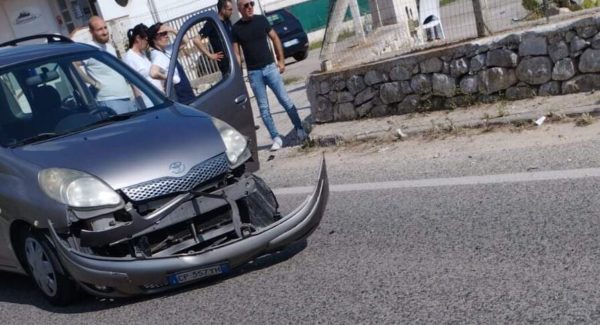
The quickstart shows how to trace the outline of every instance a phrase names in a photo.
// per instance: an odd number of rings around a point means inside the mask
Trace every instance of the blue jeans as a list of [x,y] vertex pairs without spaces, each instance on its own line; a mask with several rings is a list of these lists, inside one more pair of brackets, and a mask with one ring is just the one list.
[[126,99],[116,99],[112,100],[98,101],[98,105],[108,107],[112,109],[118,114],[122,114],[132,112],[138,110],[138,109],[135,103],[128,98]]
[[248,71],[249,82],[258,104],[261,117],[272,138],[279,136],[274,122],[271,115],[266,89],[266,85],[272,90],[281,105],[284,108],[293,124],[295,129],[302,129],[302,124],[295,106],[289,97],[285,88],[281,75],[277,66],[273,63],[268,65],[261,69]]

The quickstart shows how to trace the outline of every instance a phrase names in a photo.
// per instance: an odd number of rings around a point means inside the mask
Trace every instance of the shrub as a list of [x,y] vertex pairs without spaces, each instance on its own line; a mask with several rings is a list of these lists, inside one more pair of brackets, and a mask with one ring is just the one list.
[[582,4],[583,9],[587,9],[597,7],[599,5],[598,0],[584,0]]
[[522,0],[522,6],[527,10],[532,12],[536,12],[541,10],[541,0]]

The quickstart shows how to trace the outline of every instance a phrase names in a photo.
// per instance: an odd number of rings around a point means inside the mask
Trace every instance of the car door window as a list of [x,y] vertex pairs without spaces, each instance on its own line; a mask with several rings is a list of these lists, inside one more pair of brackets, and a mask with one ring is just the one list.
[[14,73],[11,72],[0,75],[0,79],[2,91],[11,114],[12,115],[18,118],[23,118],[31,114],[31,106],[27,97],[23,89],[19,83]]
[[[214,21],[210,20],[202,20],[184,31],[179,31],[185,33],[185,37],[180,46],[177,56],[177,68],[174,88],[174,92],[178,95],[178,99],[181,99],[181,92],[185,90],[187,82],[193,93],[194,98],[200,97],[224,79],[229,73],[231,57],[227,53],[227,45],[224,43],[230,41],[224,39]],[[179,100],[188,104],[191,100]]]
[[271,25],[272,26],[280,24],[284,22],[285,21],[283,16],[281,14],[277,13],[272,13],[274,14],[269,14],[267,17],[268,20]]

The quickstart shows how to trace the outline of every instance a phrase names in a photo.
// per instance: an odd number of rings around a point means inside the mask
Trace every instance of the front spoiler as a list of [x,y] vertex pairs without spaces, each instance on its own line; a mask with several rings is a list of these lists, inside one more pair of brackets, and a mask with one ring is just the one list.
[[[166,290],[175,287],[168,284],[167,276],[177,272],[227,262],[230,267],[237,267],[265,253],[279,249],[297,241],[307,238],[316,228],[322,219],[329,195],[329,187],[325,159],[323,158],[319,174],[319,179],[316,187],[312,194],[295,210],[275,223],[260,231],[238,240],[195,254],[143,259],[125,258],[108,258],[86,254],[75,250],[64,240],[60,238],[51,224],[49,228],[51,237],[63,266],[67,269],[68,273],[88,291],[96,295],[115,297],[152,293]],[[97,291],[93,286],[103,286],[111,289],[107,291]]]

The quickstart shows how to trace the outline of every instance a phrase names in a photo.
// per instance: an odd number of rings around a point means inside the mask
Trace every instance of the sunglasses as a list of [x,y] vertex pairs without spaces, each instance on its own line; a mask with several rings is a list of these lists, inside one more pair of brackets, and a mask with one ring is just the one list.
[[254,1],[250,1],[250,2],[244,4],[243,7],[247,9],[251,7],[254,7],[255,3]]
[[164,32],[160,32],[156,34],[158,38],[159,37],[165,37],[169,34],[168,33],[167,31],[162,31]]

